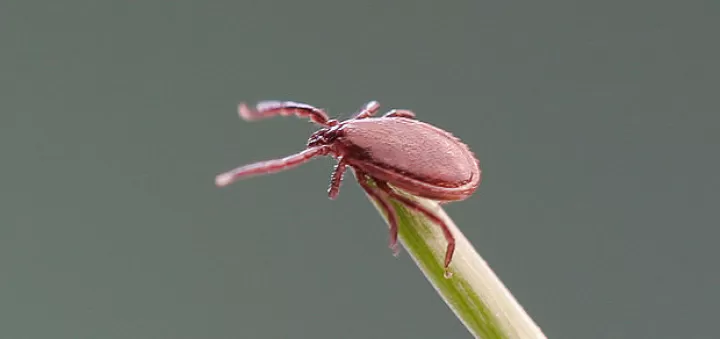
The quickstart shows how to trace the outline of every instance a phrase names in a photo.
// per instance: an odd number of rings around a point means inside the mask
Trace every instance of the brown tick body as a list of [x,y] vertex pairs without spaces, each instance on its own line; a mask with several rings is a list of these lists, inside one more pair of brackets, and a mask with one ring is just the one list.
[[[480,183],[481,173],[478,161],[466,145],[446,131],[415,119],[415,114],[407,110],[393,110],[378,118],[373,117],[380,105],[374,101],[369,103],[353,118],[341,122],[329,118],[322,110],[306,104],[290,102],[267,101],[259,103],[254,110],[241,103],[239,113],[244,120],[255,120],[277,115],[306,117],[323,127],[311,136],[304,151],[281,159],[265,161],[243,166],[217,176],[216,181],[217,186],[225,186],[239,179],[254,175],[274,173],[300,165],[318,156],[329,155],[339,160],[332,175],[328,194],[332,200],[337,196],[344,172],[348,166],[355,170],[359,183],[366,193],[376,199],[386,214],[390,225],[390,246],[397,254],[397,215],[389,199],[394,198],[409,208],[425,215],[442,228],[445,237],[448,242],[444,264],[446,271],[451,261],[455,246],[455,240],[447,225],[431,211],[422,206],[412,199],[397,192],[395,188],[415,196],[443,202],[463,200],[473,194]],[[372,179],[376,186],[369,185],[367,179]]]

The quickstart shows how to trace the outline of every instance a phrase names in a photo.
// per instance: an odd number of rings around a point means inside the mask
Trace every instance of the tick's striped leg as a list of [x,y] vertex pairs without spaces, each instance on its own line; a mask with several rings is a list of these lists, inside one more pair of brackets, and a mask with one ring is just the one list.
[[330,151],[330,146],[322,146],[307,149],[301,152],[284,158],[258,162],[240,167],[219,175],[216,178],[216,186],[226,186],[238,180],[255,175],[268,174],[283,171],[303,164],[315,157],[328,154]]
[[383,117],[401,117],[411,119],[415,119],[416,115],[412,111],[408,110],[398,109],[394,109],[383,115]]
[[340,187],[347,164],[344,158],[340,158],[339,161],[334,170],[331,177],[330,186],[328,192],[330,199],[335,199],[339,193]]
[[324,126],[330,126],[338,123],[336,120],[331,120],[323,110],[307,104],[288,101],[262,101],[256,104],[255,109],[250,108],[244,103],[239,104],[238,108],[238,112],[241,118],[249,121],[263,119],[278,115],[283,116],[296,115],[302,118],[308,118],[315,123]]
[[367,176],[361,172],[357,172],[357,179],[362,188],[366,191],[366,193],[378,202],[381,208],[386,214],[390,228],[389,235],[390,237],[389,244],[394,256],[398,256],[399,252],[399,247],[397,242],[398,236],[397,214],[394,208],[389,201],[383,191],[382,191],[377,188],[373,187],[367,183]]
[[409,208],[425,215],[435,223],[440,226],[448,243],[444,262],[445,276],[449,278],[451,274],[448,268],[453,256],[455,248],[455,240],[449,228],[441,218],[440,218],[431,211],[427,209],[415,201],[396,192],[384,182],[377,182],[378,187],[388,195],[393,198],[398,200]]
[[380,105],[377,101],[369,101],[365,106],[354,118],[355,119],[363,119],[371,117],[376,114],[379,109]]

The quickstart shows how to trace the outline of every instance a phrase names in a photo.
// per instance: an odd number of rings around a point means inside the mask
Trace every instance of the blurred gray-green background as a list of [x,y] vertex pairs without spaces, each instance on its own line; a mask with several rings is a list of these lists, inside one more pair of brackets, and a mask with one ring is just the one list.
[[467,142],[481,159],[485,178],[476,196],[445,208],[527,311],[551,338],[715,338],[720,296],[719,248],[720,98],[720,4],[716,1],[283,1],[1,1],[0,6],[0,339],[48,338],[468,338],[468,334],[405,253],[395,260],[387,246],[387,227],[354,181],[347,179],[337,201],[327,200],[326,189],[334,161],[322,158],[292,171],[244,181],[222,190],[213,185],[215,174],[249,162],[283,156],[301,149],[315,126],[290,117],[245,124],[236,115],[237,102],[273,99],[304,101],[327,109],[333,116],[348,117],[371,98],[380,101],[384,109],[409,108],[424,120],[453,132]]

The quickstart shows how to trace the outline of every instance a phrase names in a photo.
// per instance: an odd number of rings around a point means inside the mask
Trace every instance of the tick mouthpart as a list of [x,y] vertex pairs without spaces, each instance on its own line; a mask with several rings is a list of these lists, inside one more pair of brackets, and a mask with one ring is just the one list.
[[336,125],[329,128],[324,128],[319,130],[312,134],[308,140],[307,147],[315,147],[332,144],[337,138],[340,130],[340,125]]

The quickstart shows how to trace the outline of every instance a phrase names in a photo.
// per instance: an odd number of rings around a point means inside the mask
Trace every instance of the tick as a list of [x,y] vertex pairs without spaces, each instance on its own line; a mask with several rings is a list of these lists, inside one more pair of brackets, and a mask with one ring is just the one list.
[[[249,121],[271,117],[295,115],[302,118],[308,118],[322,128],[311,135],[304,150],[284,158],[259,162],[243,166],[217,176],[216,185],[221,187],[250,176],[274,173],[296,167],[318,156],[332,156],[339,161],[331,176],[328,193],[330,200],[337,197],[345,170],[348,166],[354,170],[358,181],[363,190],[377,201],[387,216],[390,228],[390,247],[397,256],[398,218],[390,199],[394,199],[410,209],[425,215],[441,228],[447,243],[444,265],[446,273],[452,260],[455,247],[455,237],[441,218],[412,199],[398,192],[398,189],[415,196],[433,200],[443,203],[464,200],[475,192],[481,181],[479,162],[467,146],[448,132],[418,120],[412,111],[396,109],[388,112],[380,117],[374,117],[379,109],[379,102],[370,101],[352,118],[342,121],[330,119],[324,110],[303,103],[274,101],[262,101],[253,109],[242,103],[238,107],[239,117]],[[369,180],[375,182],[374,186],[369,184]]]

